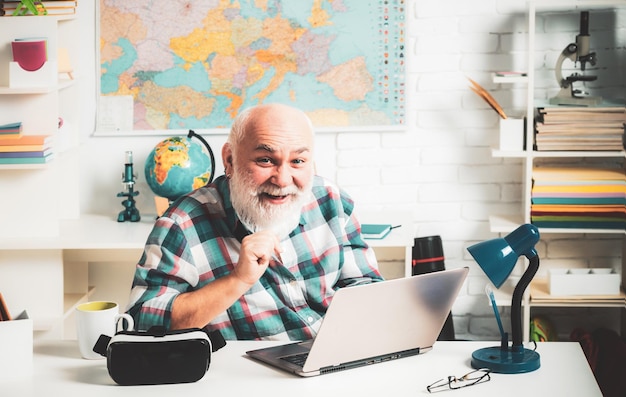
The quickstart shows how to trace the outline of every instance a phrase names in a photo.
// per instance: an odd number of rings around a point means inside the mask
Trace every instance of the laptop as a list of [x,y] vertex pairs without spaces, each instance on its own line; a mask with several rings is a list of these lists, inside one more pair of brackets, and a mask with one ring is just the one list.
[[456,298],[468,274],[468,267],[434,272],[403,278],[339,289],[334,296],[315,339],[247,351],[247,355],[253,359],[304,377],[315,376],[421,354],[431,350],[441,331]]

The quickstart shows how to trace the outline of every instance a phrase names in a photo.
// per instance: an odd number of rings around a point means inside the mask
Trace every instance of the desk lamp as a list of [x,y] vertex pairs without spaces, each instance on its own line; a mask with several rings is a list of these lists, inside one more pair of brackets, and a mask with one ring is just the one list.
[[509,348],[507,334],[502,332],[501,345],[479,349],[473,352],[471,363],[474,368],[488,368],[497,373],[522,373],[534,371],[540,367],[540,356],[535,351],[524,348],[522,342],[522,318],[521,305],[524,292],[539,268],[539,257],[533,246],[539,241],[539,233],[537,227],[531,224],[524,224],[503,238],[499,238],[479,243],[467,248],[470,253],[494,285],[499,288],[510,275],[517,262],[519,256],[524,255],[529,261],[529,265],[514,289],[511,306],[511,322],[512,344]]

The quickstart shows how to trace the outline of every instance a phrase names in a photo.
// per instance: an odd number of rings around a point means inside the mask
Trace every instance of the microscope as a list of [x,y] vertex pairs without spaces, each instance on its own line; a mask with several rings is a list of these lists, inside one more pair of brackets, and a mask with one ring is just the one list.
[[580,61],[581,72],[585,71],[587,62],[593,66],[596,64],[596,53],[589,51],[589,11],[582,11],[580,17],[580,34],[576,36],[576,42],[568,44],[561,53],[556,63],[555,72],[556,79],[561,88],[558,94],[549,100],[551,104],[560,105],[567,105],[590,106],[598,105],[601,101],[601,97],[590,96],[585,92],[580,89],[574,88],[574,83],[592,81],[596,80],[597,76],[582,75],[576,72],[563,79],[562,70],[563,62],[567,59],[573,61],[575,65]]
[[140,215],[138,210],[135,206],[135,202],[134,197],[140,193],[134,190],[135,179],[137,176],[133,171],[133,156],[132,151],[126,151],[126,157],[124,173],[122,175],[122,183],[125,188],[126,186],[127,191],[118,193],[116,197],[128,197],[121,202],[125,209],[118,214],[118,222],[123,222],[128,220],[132,222],[138,222],[140,219]]

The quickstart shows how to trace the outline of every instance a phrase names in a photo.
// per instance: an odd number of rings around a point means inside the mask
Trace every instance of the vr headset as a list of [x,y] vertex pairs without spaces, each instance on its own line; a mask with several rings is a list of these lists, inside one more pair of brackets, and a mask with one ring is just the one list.
[[208,370],[211,360],[211,353],[216,351],[223,347],[226,343],[219,331],[208,332],[198,328],[170,331],[166,331],[164,327],[153,327],[146,331],[119,331],[112,337],[102,334],[92,350],[97,353],[107,358],[107,365],[108,373],[115,382],[121,385],[147,385],[181,383],[190,383],[200,380]]

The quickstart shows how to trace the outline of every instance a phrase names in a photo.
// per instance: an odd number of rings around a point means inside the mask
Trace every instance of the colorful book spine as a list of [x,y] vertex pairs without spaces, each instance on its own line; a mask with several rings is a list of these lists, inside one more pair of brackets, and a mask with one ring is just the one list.
[[54,136],[50,135],[23,135],[16,139],[5,139],[0,137],[0,146],[30,145],[50,145],[53,141]]
[[35,158],[44,157],[52,153],[52,149],[46,149],[39,151],[28,151],[6,152],[0,152],[0,158]]
[[1,125],[0,126],[0,138],[16,138],[20,136],[22,132],[22,123],[20,122],[14,122],[16,123],[12,123]]
[[40,157],[12,157],[14,158],[9,157],[5,158],[0,157],[0,165],[13,164],[44,164],[50,162],[54,157],[53,153],[48,155]]

